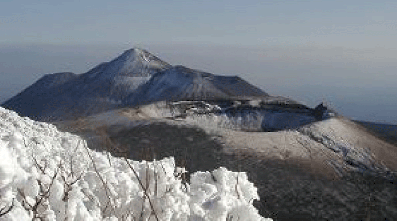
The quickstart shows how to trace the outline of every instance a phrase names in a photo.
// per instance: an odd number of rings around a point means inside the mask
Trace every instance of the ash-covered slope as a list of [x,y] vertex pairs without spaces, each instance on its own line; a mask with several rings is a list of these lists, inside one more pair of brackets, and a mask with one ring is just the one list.
[[71,119],[96,113],[116,108],[121,104],[121,100],[133,93],[140,85],[146,83],[152,75],[160,71],[172,67],[169,64],[152,55],[147,51],[139,49],[130,49],[112,61],[103,63],[97,66],[86,73],[78,75],[70,73],[62,73],[46,75],[35,83],[14,97],[3,103],[2,106],[15,111],[24,116],[28,116],[34,119],[47,121],[63,119]]
[[151,103],[157,101],[199,100],[214,100],[243,99],[264,99],[269,97],[269,95],[258,88],[254,86],[237,76],[219,76],[204,72],[187,68],[183,66],[175,66],[175,67],[165,70],[154,75],[146,84],[141,86],[136,92],[125,99],[126,104],[134,105]]

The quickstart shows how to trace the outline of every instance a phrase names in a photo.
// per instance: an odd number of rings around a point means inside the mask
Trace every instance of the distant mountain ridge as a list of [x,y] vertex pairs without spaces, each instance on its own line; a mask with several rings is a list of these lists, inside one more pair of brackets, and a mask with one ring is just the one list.
[[17,95],[4,102],[1,106],[15,111],[23,116],[27,116],[35,120],[48,121],[74,119],[125,106],[131,106],[158,101],[179,100],[183,99],[187,100],[252,98],[263,99],[270,97],[267,93],[238,77],[220,76],[191,69],[181,66],[173,66],[144,50],[135,48],[126,51],[112,61],[102,63],[87,72],[82,74],[66,73],[47,74]]

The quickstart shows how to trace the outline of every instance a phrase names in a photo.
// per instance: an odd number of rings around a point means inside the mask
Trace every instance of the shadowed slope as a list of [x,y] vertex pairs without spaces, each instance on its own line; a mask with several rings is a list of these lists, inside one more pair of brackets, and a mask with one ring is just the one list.
[[62,102],[71,102],[66,97],[62,99],[54,99],[54,97],[60,97],[64,92],[62,89],[62,85],[66,84],[67,82],[72,81],[78,77],[78,75],[71,73],[55,73],[53,74],[46,74],[36,82],[15,96],[8,100],[3,103],[2,106],[8,109],[12,109],[18,113],[22,116],[29,116],[35,118],[42,115],[46,115],[51,106],[62,106]]

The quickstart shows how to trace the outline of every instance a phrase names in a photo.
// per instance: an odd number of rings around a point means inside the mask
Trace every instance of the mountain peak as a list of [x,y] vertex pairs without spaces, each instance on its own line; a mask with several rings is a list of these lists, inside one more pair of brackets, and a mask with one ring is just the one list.
[[171,67],[171,65],[165,62],[143,49],[136,48],[132,48],[123,52],[122,54],[113,60],[104,64],[101,68],[95,68],[90,71],[90,75],[97,75],[100,71],[100,76],[107,77],[123,76],[136,77],[148,77],[157,72]]
[[168,66],[169,64],[161,60],[157,57],[153,55],[146,50],[138,48],[133,48],[128,50],[127,50],[122,54],[114,60],[121,60],[125,62],[140,62],[147,65],[158,65],[158,63]]
[[122,55],[121,54],[118,58],[128,59],[131,60],[140,59],[149,60],[146,58],[151,56],[151,54],[149,52],[143,49],[137,48],[130,48],[132,49],[125,50]]

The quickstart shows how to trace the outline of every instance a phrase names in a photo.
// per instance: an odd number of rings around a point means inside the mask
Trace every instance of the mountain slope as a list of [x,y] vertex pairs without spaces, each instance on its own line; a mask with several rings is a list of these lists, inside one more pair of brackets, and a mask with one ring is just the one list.
[[[256,206],[262,214],[280,220],[365,220],[368,210],[374,220],[393,220],[397,217],[396,192],[397,148],[372,135],[359,126],[345,118],[338,116],[316,121],[306,110],[288,108],[265,112],[263,118],[258,116],[259,110],[254,107],[236,110],[235,117],[241,119],[235,121],[233,116],[229,116],[227,112],[209,112],[213,107],[205,102],[160,102],[133,108],[124,108],[90,116],[73,122],[57,122],[57,127],[86,136],[91,147],[109,151],[116,155],[128,156],[133,159],[153,160],[169,156],[175,156],[177,165],[186,167],[188,171],[209,170],[222,166],[238,171],[247,171],[249,176],[258,187],[261,199],[267,199]],[[268,132],[251,132],[239,129],[239,125],[244,124],[244,114],[252,117],[250,123],[259,123],[266,127],[275,119],[277,127],[281,123],[291,125],[294,116],[308,121],[293,128]],[[180,117],[181,110],[175,110],[184,106],[188,108],[184,117]],[[366,207],[370,195],[375,207]],[[277,116],[286,116],[281,119]]]
[[362,126],[369,131],[377,136],[381,137],[382,138],[386,141],[397,146],[397,125],[386,124],[380,123],[369,122],[363,121],[353,121],[356,123]]
[[125,103],[130,105],[145,104],[157,101],[199,100],[246,99],[252,98],[263,99],[269,97],[269,95],[258,88],[250,84],[239,77],[235,76],[219,76],[204,72],[187,68],[182,66],[175,66],[175,67],[165,70],[154,75],[146,84],[141,86],[135,93],[126,98]]
[[55,73],[53,74],[48,74],[43,77],[33,84],[12,98],[4,102],[1,106],[14,110],[23,116],[38,116],[44,114],[47,108],[48,102],[51,101],[51,105],[57,106],[63,101],[67,101],[62,99],[56,100],[51,99],[58,94],[63,93],[59,89],[62,85],[77,78],[78,75],[71,73]]
[[124,98],[132,93],[142,84],[149,80],[151,76],[157,72],[172,67],[169,64],[152,55],[147,51],[139,49],[132,49],[126,51],[121,55],[112,61],[100,64],[86,73],[78,75],[67,73],[54,74],[45,76],[16,96],[8,100],[2,104],[3,107],[14,110],[24,116],[28,116],[34,119],[48,121],[62,119],[71,119],[116,108]]

